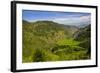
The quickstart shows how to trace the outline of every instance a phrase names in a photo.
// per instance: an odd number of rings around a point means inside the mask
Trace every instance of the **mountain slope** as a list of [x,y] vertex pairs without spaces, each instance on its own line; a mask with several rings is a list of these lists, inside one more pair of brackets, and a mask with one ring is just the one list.
[[[80,41],[81,41],[80,46],[86,48],[88,50],[87,53],[88,54],[92,53],[91,52],[91,37],[90,39],[91,35],[91,26],[89,25],[87,26],[83,28],[82,28],[78,31],[77,32],[74,36],[75,40]],[[90,56],[90,55],[89,54],[89,56]]]
[[[83,44],[83,41],[79,41],[78,39],[79,35],[81,37],[81,35],[79,34],[84,33],[80,31],[84,31],[82,30],[77,32],[81,32],[78,34],[76,31],[80,29],[74,26],[59,24],[52,21],[40,21],[32,22],[28,22],[24,20],[23,23],[23,27],[21,28],[23,28],[22,32],[23,32],[23,60],[22,58],[23,63],[32,62],[38,62],[51,61],[55,61],[72,60],[89,59],[88,55],[85,53],[87,53],[87,49],[84,48],[86,47],[82,47],[81,44],[82,42]],[[74,38],[73,38],[73,34],[77,34],[78,36]],[[86,28],[84,28],[84,30],[85,32]],[[86,31],[85,33],[87,33]]]
[[76,33],[74,36],[74,38],[77,40],[81,40],[79,41],[86,39],[86,38],[90,38],[91,32],[90,34],[91,28],[91,26],[89,25],[87,26],[86,26],[83,28],[82,28],[78,31]]

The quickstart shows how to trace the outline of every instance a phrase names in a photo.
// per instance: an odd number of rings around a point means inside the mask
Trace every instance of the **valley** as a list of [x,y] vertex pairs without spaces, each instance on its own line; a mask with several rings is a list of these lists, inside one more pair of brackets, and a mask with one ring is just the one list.
[[84,60],[91,59],[91,26],[89,23],[87,26],[81,27],[69,25],[60,24],[52,21],[42,21],[30,22],[23,20],[22,23],[23,21],[22,28],[22,37],[23,41],[22,46],[23,44],[22,59],[23,57],[22,61],[23,63],[40,62],[57,61],[64,61],[69,60],[67,61],[74,60]]

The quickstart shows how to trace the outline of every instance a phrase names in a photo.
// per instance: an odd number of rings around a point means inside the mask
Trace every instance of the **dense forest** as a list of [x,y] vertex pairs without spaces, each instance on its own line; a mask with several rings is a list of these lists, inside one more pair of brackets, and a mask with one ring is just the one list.
[[58,61],[73,60],[83,60],[90,59],[91,57],[91,38],[90,40],[91,36],[91,25],[89,24],[85,25],[87,26],[82,27],[67,25],[60,24],[52,21],[42,21],[30,22],[23,20],[22,30],[23,36],[22,35],[23,40],[23,44],[22,42],[23,48],[22,54],[23,60],[22,58],[23,63],[38,62]]

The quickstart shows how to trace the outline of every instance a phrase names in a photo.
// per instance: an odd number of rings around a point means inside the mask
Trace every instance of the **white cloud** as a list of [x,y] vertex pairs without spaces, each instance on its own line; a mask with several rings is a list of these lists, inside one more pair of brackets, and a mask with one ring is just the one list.
[[84,16],[76,17],[64,17],[52,19],[52,21],[57,22],[61,24],[70,25],[79,25],[83,24],[81,25],[86,24],[90,24],[91,20],[91,16],[89,14],[88,16]]
[[91,16],[87,15],[89,16],[82,16],[79,18],[83,20],[87,20],[91,19]]

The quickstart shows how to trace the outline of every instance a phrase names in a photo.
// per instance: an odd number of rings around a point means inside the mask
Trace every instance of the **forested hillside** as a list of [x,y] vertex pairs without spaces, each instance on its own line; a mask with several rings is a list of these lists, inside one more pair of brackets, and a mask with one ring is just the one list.
[[32,22],[28,22],[24,20],[23,21],[23,26],[22,24],[23,30],[22,29],[23,37],[22,35],[23,41],[23,55],[22,53],[23,60],[22,58],[23,63],[32,62],[40,62],[53,61],[57,61],[74,60],[83,60],[90,59],[90,55],[91,51],[90,53],[91,48],[90,41],[91,41],[90,37],[91,29],[90,25],[88,25],[84,27],[80,28],[75,26],[65,25],[53,22],[54,21],[40,21]]

